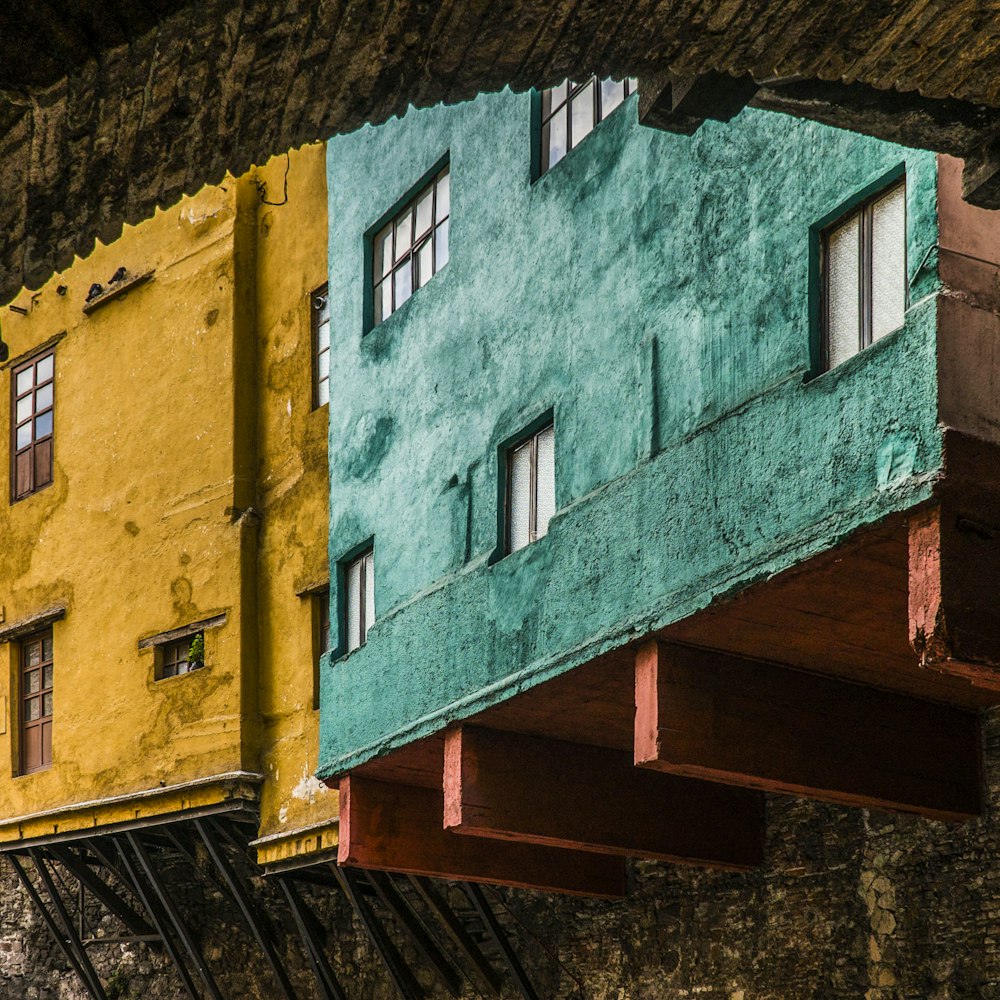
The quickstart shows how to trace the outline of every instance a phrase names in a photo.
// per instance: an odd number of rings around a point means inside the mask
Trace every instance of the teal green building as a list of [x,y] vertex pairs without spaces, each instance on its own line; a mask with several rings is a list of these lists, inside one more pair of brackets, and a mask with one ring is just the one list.
[[[994,438],[990,393],[952,388],[979,366],[942,334],[948,265],[954,283],[976,285],[975,263],[943,251],[941,205],[961,202],[943,183],[944,162],[932,154],[764,111],[745,110],[730,123],[708,122],[692,137],[641,126],[630,95],[557,162],[556,141],[540,127],[553,99],[504,91],[457,106],[421,110],[329,143],[331,364],[330,452],[333,649],[322,665],[320,777],[332,781],[348,773],[398,780],[409,747],[440,755],[440,736],[460,720],[497,718],[506,703],[529,706],[535,689],[557,692],[544,705],[550,719],[565,692],[565,717],[585,715],[587,700],[572,703],[573,678],[590,663],[629,673],[638,644],[651,637],[721,650],[972,711],[986,698],[965,681],[928,668],[912,632],[912,516],[938,502],[949,433]],[[874,552],[885,544],[891,588],[858,563],[846,579],[838,628],[798,642],[804,605],[786,622],[710,617],[751,595],[780,597],[785,580],[822,572],[837,552]],[[869,586],[880,615],[890,589],[892,622],[862,621]],[[535,720],[523,731],[575,739],[565,718],[549,727]],[[815,585],[809,599],[834,620],[838,604]],[[579,743],[598,744],[596,715],[580,726]],[[954,237],[976,241],[975,227],[953,225]],[[975,324],[953,319],[968,342]],[[968,295],[958,309],[984,310]]]

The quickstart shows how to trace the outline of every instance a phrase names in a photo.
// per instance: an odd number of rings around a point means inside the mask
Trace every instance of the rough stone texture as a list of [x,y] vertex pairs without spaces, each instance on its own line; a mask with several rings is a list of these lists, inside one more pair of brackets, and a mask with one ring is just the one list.
[[[678,1000],[694,996],[707,1000],[903,1000],[996,1000],[1000,995],[1000,951],[995,934],[1000,895],[1000,713],[984,720],[987,798],[983,819],[960,826],[775,797],[768,800],[767,863],[761,871],[744,875],[715,873],[651,863],[636,865],[631,895],[621,903],[576,900],[515,891],[487,890],[541,996],[549,1000]],[[44,930],[11,883],[10,867],[3,863],[0,884],[0,996],[44,1000],[86,1000]],[[194,922],[225,996],[238,1000],[274,997],[268,975],[232,906],[218,893],[190,887],[178,895]],[[391,1000],[395,995],[361,931],[339,895],[313,891],[308,894],[330,931],[330,952],[351,1000]],[[112,999],[182,1000],[182,990],[162,959],[141,947],[108,948],[98,963],[100,973],[118,984]],[[297,943],[286,937],[285,951],[304,1000],[314,996]],[[420,977],[435,997],[446,995],[427,973]],[[167,872],[174,885],[182,873]]]
[[399,114],[411,102],[419,106],[471,98],[476,92],[554,83],[568,75],[690,74],[710,69],[752,74],[759,80],[793,77],[847,82],[1000,106],[1000,9],[970,0],[941,5],[919,0],[836,4],[807,0],[656,0],[615,5],[600,0],[530,0],[373,3],[366,0],[210,0],[195,5],[172,0],[125,5],[80,0],[67,8],[23,0],[4,10],[0,37],[0,301],[8,301],[23,284],[33,288],[93,246],[95,236],[106,242],[118,236],[123,221],[138,221],[180,197],[282,150]]

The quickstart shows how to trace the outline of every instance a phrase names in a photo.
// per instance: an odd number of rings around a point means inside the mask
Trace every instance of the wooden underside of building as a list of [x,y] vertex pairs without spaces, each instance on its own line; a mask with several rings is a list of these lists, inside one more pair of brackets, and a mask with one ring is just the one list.
[[341,777],[340,864],[349,866],[609,897],[625,892],[625,858],[638,857],[733,869],[747,869],[763,862],[764,792],[786,794],[958,822],[978,816],[981,808],[980,710],[1000,702],[1000,606],[993,596],[1000,579],[1000,533],[992,521],[996,492],[982,486],[984,464],[996,455],[967,440],[950,441],[950,474],[936,501],[859,532],[837,548],[709,607],[702,612],[535,687],[440,733],[383,756]]

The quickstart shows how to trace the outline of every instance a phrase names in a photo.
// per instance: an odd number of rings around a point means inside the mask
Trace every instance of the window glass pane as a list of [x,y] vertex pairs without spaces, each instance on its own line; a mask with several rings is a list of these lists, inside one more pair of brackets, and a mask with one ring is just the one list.
[[323,352],[328,350],[330,346],[330,325],[328,319],[317,326],[317,348],[318,352]]
[[50,689],[53,685],[53,665],[48,665],[42,668],[42,685],[43,689]]
[[408,259],[404,264],[398,267],[393,276],[395,293],[395,308],[397,309],[409,298],[412,293],[412,263]]
[[[37,412],[51,407],[53,399],[53,385],[50,383],[36,391],[36,401],[35,408]],[[27,400],[30,401],[30,396]]]
[[904,322],[906,299],[906,209],[905,186],[900,185],[872,205],[872,339],[876,340],[902,326]]
[[19,424],[25,421],[32,413],[32,399],[30,395],[20,400],[16,403],[16,409],[15,422]]
[[385,276],[391,270],[392,260],[392,243],[391,239],[392,229],[391,225],[385,228],[376,236],[373,255],[375,276],[376,279]]
[[600,85],[601,117],[605,119],[625,98],[625,82],[607,79],[602,81]]
[[540,537],[546,534],[549,521],[555,512],[554,428],[550,427],[538,434],[537,443],[536,500],[536,536]]
[[330,357],[330,351],[325,351],[317,357],[318,372],[320,379],[325,379],[329,377]]
[[37,381],[41,383],[51,379],[53,374],[54,355],[49,355],[37,362]]
[[395,257],[397,261],[406,255],[410,249],[412,242],[412,210],[408,209],[397,221],[396,225],[395,248]]
[[450,214],[450,173],[446,171],[437,179],[437,189],[436,196],[437,200],[436,207],[435,221],[439,221]]
[[19,373],[16,378],[16,394],[19,396],[27,392],[33,386],[33,368],[29,368]]
[[40,672],[37,670],[32,670],[25,675],[26,679],[26,689],[27,693],[32,694],[37,693],[40,689]]
[[567,151],[567,112],[564,107],[549,120],[547,135],[543,135],[543,164],[550,168],[565,156]]
[[365,621],[366,625],[365,634],[365,641],[375,619],[375,600],[374,569],[373,553],[368,553],[365,557],[365,571],[366,583],[365,606]]
[[36,438],[44,437],[52,433],[52,410],[35,419],[35,434]]
[[33,642],[28,646],[27,653],[27,662],[29,666],[34,666],[40,663],[42,658],[42,647],[40,642]]
[[509,463],[509,543],[510,551],[515,551],[526,545],[529,539],[531,445],[529,441],[511,452]]
[[361,645],[360,628],[361,574],[361,560],[355,560],[348,565],[346,575],[346,630],[347,650],[352,651]]
[[416,227],[415,238],[418,239],[424,235],[431,227],[433,220],[433,188],[430,188],[421,198],[417,203],[416,214]]
[[569,81],[567,80],[549,91],[551,95],[551,108],[556,108],[566,100],[569,88]]
[[42,651],[42,659],[45,661],[51,661],[53,657],[53,648],[52,643],[53,641],[51,637],[48,637],[43,639],[41,643]]
[[431,238],[428,238],[421,247],[417,253],[417,269],[414,283],[417,288],[426,283],[434,273],[433,262],[433,243]]
[[859,218],[856,214],[847,223],[830,233],[827,241],[828,345],[828,364],[832,368],[859,351],[859,308],[860,294],[859,271],[859,241],[860,223]]
[[16,434],[16,449],[19,450],[28,446],[31,442],[31,424],[30,422],[17,429]]
[[42,715],[45,717],[51,717],[53,714],[53,692],[47,692],[42,697]]
[[36,721],[39,717],[39,698],[29,698],[25,704],[25,717],[27,721]]
[[439,225],[435,232],[435,266],[438,271],[449,261],[449,230],[450,220],[447,219]]
[[575,148],[581,141],[594,127],[594,100],[595,82],[591,81],[571,102],[572,119],[571,126],[571,145]]
[[318,384],[317,389],[318,404],[320,407],[329,403],[329,381],[326,379],[322,379]]

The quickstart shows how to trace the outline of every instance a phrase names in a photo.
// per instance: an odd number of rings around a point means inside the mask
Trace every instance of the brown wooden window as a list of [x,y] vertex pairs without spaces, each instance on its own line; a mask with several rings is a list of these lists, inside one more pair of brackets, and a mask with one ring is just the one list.
[[314,709],[319,709],[320,671],[320,661],[322,656],[330,650],[331,646],[330,619],[330,591],[328,588],[313,594],[315,633],[313,704]]
[[539,173],[543,174],[558,162],[631,94],[637,89],[637,79],[631,78],[621,81],[609,79],[599,80],[594,76],[583,82],[565,81],[557,87],[541,92],[541,132]]
[[330,320],[328,287],[324,286],[311,294],[312,356],[313,407],[316,408],[327,404],[329,400],[330,344]]
[[21,773],[28,773],[47,768],[52,762],[53,680],[54,663],[52,631],[46,631],[26,638],[20,642],[20,751]]
[[158,679],[173,677],[191,672],[204,666],[204,634],[199,632],[180,639],[162,644],[158,649],[160,656]]
[[12,501],[20,500],[52,483],[53,477],[54,364],[54,352],[50,350],[14,368],[12,372]]
[[369,549],[345,565],[345,622],[346,650],[350,652],[365,644],[375,616],[374,567],[373,550]]
[[546,535],[549,522],[555,511],[555,486],[554,427],[550,424],[509,449],[507,456],[506,552],[513,552]]
[[392,220],[379,231],[373,240],[373,325],[377,324],[399,309],[415,290],[421,287],[449,261],[450,186],[449,168],[445,167],[436,177],[401,209]]
[[823,299],[823,359],[825,368],[832,368],[904,324],[907,298],[906,235],[906,189],[903,181],[865,201],[825,230],[822,235]]

